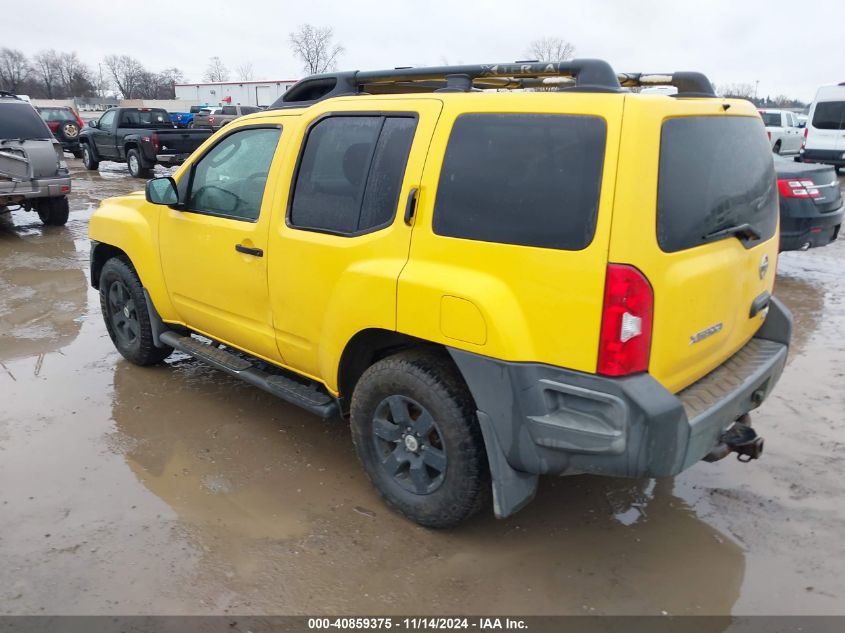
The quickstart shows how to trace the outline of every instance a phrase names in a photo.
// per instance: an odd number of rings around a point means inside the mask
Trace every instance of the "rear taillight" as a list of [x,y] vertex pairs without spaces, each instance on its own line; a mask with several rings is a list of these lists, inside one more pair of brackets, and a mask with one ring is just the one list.
[[787,179],[778,179],[778,187],[780,195],[786,198],[818,198],[823,196],[820,191],[816,186],[814,182],[810,180]]
[[213,116],[209,116],[208,119],[209,124],[213,124],[215,120],[215,117]]
[[157,133],[153,133],[151,136],[151,143],[153,147],[155,152],[158,153],[160,149],[159,137],[158,137]]
[[802,143],[800,149],[803,150],[805,149],[808,136],[808,129],[809,128],[805,127],[803,133],[803,138]]
[[631,266],[616,264],[608,264],[601,324],[597,373],[609,376],[621,376],[648,370],[652,330],[654,297],[650,283],[640,271]]
[[84,122],[81,118],[78,113],[74,112],[73,114],[75,118],[77,123],[81,129],[85,127],[85,123]]
[[768,131],[767,129],[767,135],[770,142],[771,140],[771,131]]
[[58,131],[59,127],[59,122],[57,121],[50,121],[46,123],[51,132],[55,133]]

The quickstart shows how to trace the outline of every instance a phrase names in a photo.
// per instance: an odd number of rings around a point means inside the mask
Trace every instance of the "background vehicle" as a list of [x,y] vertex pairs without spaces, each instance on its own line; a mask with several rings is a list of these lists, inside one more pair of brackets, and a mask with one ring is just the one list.
[[791,112],[783,110],[761,109],[760,114],[763,119],[773,152],[777,154],[787,154],[798,153],[802,142],[802,135],[795,115]]
[[52,133],[61,144],[65,151],[73,154],[75,158],[82,158],[82,153],[79,143],[79,134],[85,126],[84,122],[74,110],[69,107],[52,106],[50,107],[35,107],[41,117],[47,124]]
[[170,112],[169,115],[171,120],[177,127],[182,128],[192,127],[191,124],[193,122],[194,116],[202,110],[209,107],[205,105],[191,106],[188,112]]
[[800,159],[805,162],[818,162],[833,165],[840,171],[845,167],[845,82],[837,85],[823,86],[819,88],[810,109],[808,117],[808,123],[804,130],[804,142],[800,154]]
[[[577,60],[571,62],[503,64],[340,73],[311,77],[290,88],[275,108],[231,123],[173,176],[148,181],[145,201],[136,196],[105,201],[90,219],[92,283],[99,288],[105,326],[118,351],[139,366],[157,363],[177,349],[323,417],[349,414],[353,440],[365,472],[389,505],[422,526],[453,526],[479,509],[492,489],[496,516],[507,516],[531,501],[540,475],[588,473],[633,477],[669,477],[704,459],[714,461],[735,452],[751,460],[762,453],[762,441],[751,426],[749,413],[765,399],[784,369],[792,319],[773,293],[777,248],[777,187],[770,148],[758,113],[748,101],[717,98],[708,79],[699,73],[618,75],[605,61]],[[482,87],[528,88],[551,75],[575,79],[576,92],[479,92]],[[668,83],[678,88],[678,99],[636,95],[621,88]]]
[[218,115],[222,111],[222,107],[218,106],[210,106],[201,108],[195,113],[191,122],[188,127],[195,128],[206,128],[211,129],[212,125],[209,121],[209,117]]
[[810,248],[824,246],[837,239],[845,213],[838,179],[835,170],[832,166],[803,164],[780,157],[775,157],[775,169],[777,174],[780,206],[780,250],[806,250]]
[[106,111],[97,121],[93,121],[79,134],[85,167],[90,170],[97,169],[100,161],[105,160],[127,163],[131,175],[140,178],[147,178],[155,164],[179,165],[210,136],[210,132],[203,130],[178,130],[169,119],[168,113],[164,109],[148,108],[113,108]]
[[67,195],[71,189],[71,182],[61,145],[53,136],[52,132],[30,104],[9,93],[0,91],[0,214],[16,208],[36,211],[45,225],[63,225],[68,221],[69,209]]
[[193,127],[206,127],[215,130],[219,129],[234,120],[242,116],[255,113],[262,110],[254,106],[247,106],[235,105],[233,106],[223,106],[207,114],[203,111],[194,116]]

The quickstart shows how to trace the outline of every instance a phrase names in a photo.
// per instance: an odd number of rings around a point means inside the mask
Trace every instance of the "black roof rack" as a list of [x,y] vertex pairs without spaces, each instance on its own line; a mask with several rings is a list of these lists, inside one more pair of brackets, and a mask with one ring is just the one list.
[[624,87],[636,87],[662,85],[673,85],[678,87],[678,97],[714,97],[713,87],[702,73],[687,72],[664,74],[627,73],[617,74],[606,61],[595,59],[579,59],[565,62],[539,62],[534,60],[514,63],[465,65],[430,67],[406,67],[375,71],[348,71],[315,75],[304,78],[292,86],[269,108],[274,109],[307,106],[327,98],[363,94],[383,94],[437,92],[462,92],[487,89],[518,89],[542,87],[585,92],[619,92]]

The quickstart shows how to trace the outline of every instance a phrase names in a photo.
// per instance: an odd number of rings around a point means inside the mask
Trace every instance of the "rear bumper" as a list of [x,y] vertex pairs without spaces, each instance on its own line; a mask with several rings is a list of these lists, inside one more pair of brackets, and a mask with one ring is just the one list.
[[68,175],[56,178],[27,180],[20,182],[8,182],[0,183],[0,203],[15,203],[20,201],[39,198],[66,196],[71,190],[71,179]]
[[508,516],[533,498],[539,474],[571,474],[586,473],[630,477],[674,476],[703,458],[718,444],[721,436],[738,417],[757,407],[769,393],[784,369],[791,332],[792,316],[776,298],[771,300],[767,319],[755,337],[724,364],[678,394],[672,394],[650,375],[642,374],[621,378],[609,378],[541,364],[505,362],[450,348],[475,400],[493,477],[494,505],[497,516]]
[[807,209],[806,214],[795,208],[796,213],[792,213],[793,207],[786,208],[782,206],[780,238],[780,251],[799,250],[825,246],[837,239],[845,216],[845,205],[831,212],[819,213],[814,207],[814,203],[810,200],[799,200],[802,209]]
[[186,161],[190,154],[157,154],[155,157],[155,161],[160,164],[169,165],[180,165]]
[[799,157],[801,162],[821,163],[839,166],[845,166],[845,150],[818,150],[805,148],[799,151]]

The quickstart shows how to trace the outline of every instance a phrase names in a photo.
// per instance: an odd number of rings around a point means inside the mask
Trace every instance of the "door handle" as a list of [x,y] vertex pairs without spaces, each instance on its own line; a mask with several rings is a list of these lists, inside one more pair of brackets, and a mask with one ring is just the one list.
[[404,220],[405,224],[410,226],[415,213],[416,205],[416,200],[418,192],[418,188],[412,188],[409,192],[405,207]]
[[241,244],[235,244],[235,250],[241,253],[258,257],[263,257],[263,250],[259,248],[254,248],[245,246]]

